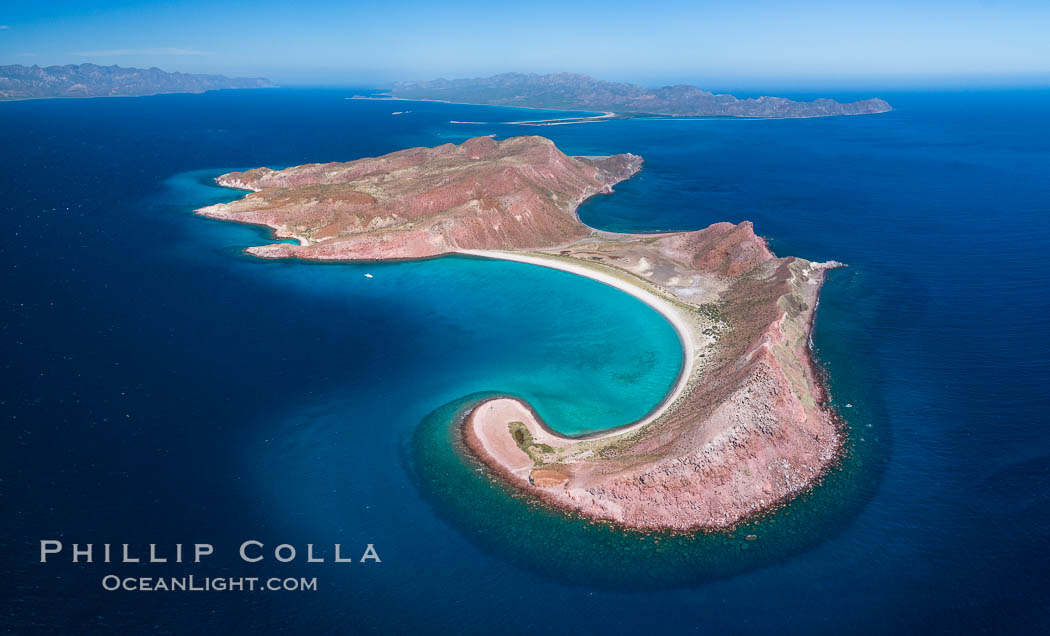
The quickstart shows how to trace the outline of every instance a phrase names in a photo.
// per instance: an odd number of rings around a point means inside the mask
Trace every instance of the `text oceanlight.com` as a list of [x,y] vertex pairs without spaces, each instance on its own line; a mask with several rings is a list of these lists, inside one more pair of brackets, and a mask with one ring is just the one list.
[[112,574],[102,577],[102,587],[108,591],[219,591],[317,591],[317,578],[295,577],[270,577],[265,579],[258,577],[197,577],[193,575],[178,577],[122,577]]

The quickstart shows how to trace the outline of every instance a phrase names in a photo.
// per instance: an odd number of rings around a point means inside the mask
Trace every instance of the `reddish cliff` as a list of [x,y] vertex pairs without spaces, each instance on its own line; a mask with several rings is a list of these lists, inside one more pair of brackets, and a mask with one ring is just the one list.
[[250,249],[259,256],[334,259],[418,258],[468,249],[515,249],[554,246],[586,236],[591,231],[576,220],[575,210],[581,201],[594,194],[611,192],[612,186],[639,171],[642,158],[628,154],[609,157],[568,157],[543,137],[516,137],[501,141],[479,136],[459,145],[447,144],[431,148],[416,148],[344,163],[310,164],[277,171],[264,168],[219,176],[219,184],[254,191],[241,200],[200,209],[200,215],[269,226],[279,236],[299,239],[300,245],[279,244]]
[[699,231],[674,234],[657,241],[657,246],[668,257],[688,264],[699,271],[708,272],[734,277],[774,257],[768,248],[765,240],[755,235],[751,221],[746,221],[736,225],[726,222],[717,223]]

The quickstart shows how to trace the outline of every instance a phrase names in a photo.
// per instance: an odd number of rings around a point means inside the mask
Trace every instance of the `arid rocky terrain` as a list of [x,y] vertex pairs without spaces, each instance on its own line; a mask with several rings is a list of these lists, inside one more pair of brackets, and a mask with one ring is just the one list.
[[500,141],[480,136],[457,145],[410,149],[344,163],[312,164],[279,170],[262,168],[219,176],[220,185],[252,191],[242,199],[197,210],[208,217],[269,226],[277,236],[299,241],[248,248],[259,257],[329,260],[373,260],[419,258],[457,253],[521,261],[568,271],[612,285],[645,301],[671,321],[683,344],[683,367],[677,383],[661,405],[646,418],[621,428],[581,437],[561,436],[539,419],[526,404],[510,396],[478,403],[463,423],[463,439],[476,457],[502,478],[559,508],[633,528],[687,530],[728,528],[811,487],[837,459],[843,437],[812,359],[809,342],[819,292],[827,270],[840,265],[775,256],[749,223],[718,223],[698,231],[657,234],[619,234],[594,230],[580,223],[574,211],[585,198],[611,192],[614,185],[641,170],[642,158],[628,154],[600,157],[568,157],[543,137],[516,137]]

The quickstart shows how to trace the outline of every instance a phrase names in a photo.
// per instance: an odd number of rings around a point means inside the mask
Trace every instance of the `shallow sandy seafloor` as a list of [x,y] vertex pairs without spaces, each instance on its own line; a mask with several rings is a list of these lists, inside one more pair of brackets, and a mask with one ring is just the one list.
[[[732,527],[704,530],[638,529],[584,515],[562,506],[554,505],[486,461],[467,443],[472,417],[487,404],[513,411],[510,415],[527,421],[530,414],[538,423],[542,434],[572,441],[608,438],[638,425],[573,437],[562,436],[548,428],[527,404],[508,394],[467,396],[437,409],[420,424],[412,438],[412,469],[424,498],[470,541],[499,558],[552,579],[593,588],[628,590],[669,588],[695,585],[777,563],[834,537],[863,508],[874,489],[883,446],[876,444],[857,445],[854,431],[864,428],[864,415],[852,410],[850,420],[838,419],[843,436],[836,459],[823,474],[796,495],[747,516]],[[519,473],[528,474],[530,457],[515,446],[520,463]],[[669,407],[666,400],[640,422],[650,421]],[[815,364],[822,385],[835,383]],[[595,264],[583,262],[577,266],[592,269]]]
[[[497,398],[475,406],[462,426],[467,447],[510,483],[554,506],[637,529],[709,530],[730,528],[805,491],[835,463],[843,441],[836,415],[825,406],[827,392],[810,358],[809,336],[824,272],[838,263],[814,264],[794,259],[770,260],[750,270],[758,282],[757,303],[776,305],[780,313],[769,326],[758,320],[757,333],[750,333],[732,305],[696,301],[718,300],[736,283],[694,274],[687,287],[668,288],[668,280],[679,282],[681,275],[656,276],[653,263],[673,267],[647,244],[633,245],[638,237],[618,237],[599,244],[560,250],[558,254],[474,253],[561,269],[598,280],[638,297],[665,316],[679,335],[684,350],[682,373],[668,396],[646,418],[616,429],[578,437],[562,436],[547,426],[526,404],[511,398]],[[739,351],[722,343],[743,332],[744,347]],[[779,307],[786,302],[799,305],[794,312]],[[715,307],[730,307],[730,315],[721,315]]]
[[[748,514],[726,528],[636,528],[584,514],[552,502],[537,488],[523,487],[523,481],[536,465],[518,445],[504,445],[505,457],[518,462],[511,474],[471,447],[470,433],[475,416],[488,406],[494,411],[494,429],[510,418],[528,423],[537,443],[594,444],[643,427],[670,409],[677,389],[689,378],[689,366],[700,368],[694,361],[684,362],[681,376],[666,398],[646,418],[619,428],[566,437],[549,428],[527,403],[507,394],[482,394],[466,396],[434,411],[417,428],[411,443],[412,470],[422,494],[438,513],[479,547],[518,566],[557,580],[590,587],[626,590],[681,587],[732,576],[779,562],[828,540],[849,523],[870,497],[882,446],[869,444],[857,447],[851,430],[864,425],[861,414],[852,412],[850,421],[835,419],[842,436],[835,446],[836,455],[821,474],[793,495]],[[586,261],[575,262],[561,250],[552,253],[514,254],[512,259],[570,271],[600,280],[601,264]],[[654,304],[629,278],[613,285]],[[835,382],[814,362],[821,388]],[[669,317],[681,325],[679,309]],[[684,341],[694,332],[691,324]]]
[[[589,588],[637,590],[690,586],[732,576],[783,561],[833,538],[855,518],[875,489],[882,446],[870,444],[857,446],[848,438],[841,460],[812,490],[729,531],[692,533],[632,530],[616,524],[589,519],[550,505],[504,480],[467,448],[462,438],[463,425],[474,406],[502,395],[477,394],[446,404],[427,416],[414,432],[406,460],[422,495],[435,511],[469,541],[499,559],[551,579]],[[857,426],[861,418],[852,418],[851,426]]]

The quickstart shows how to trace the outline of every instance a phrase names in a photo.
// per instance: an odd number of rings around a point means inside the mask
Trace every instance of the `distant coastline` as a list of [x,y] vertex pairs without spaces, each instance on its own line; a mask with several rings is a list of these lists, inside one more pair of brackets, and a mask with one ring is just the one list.
[[[622,119],[657,121],[678,121],[741,120],[808,119],[826,117],[834,115],[802,115],[789,117],[765,116],[699,115],[691,116],[676,116],[672,115],[612,112],[601,112],[601,114],[576,118],[557,118],[542,120],[497,122],[493,121],[464,121],[450,120],[449,123],[456,124],[487,125],[495,124],[504,125],[532,125],[537,126],[599,122]],[[363,96],[355,95],[344,99],[350,100],[431,103],[473,106],[498,106],[526,110],[534,110],[554,112],[571,111],[575,109],[513,105],[498,105],[437,99],[395,97],[387,95]],[[579,112],[590,112],[585,109]]]
[[145,69],[89,64],[45,67],[16,65],[0,66],[0,101],[21,101],[33,99],[59,99],[105,97],[142,97],[162,94],[201,93],[212,90],[273,88],[277,85],[265,78],[232,78],[220,75],[207,75],[167,72],[157,68]]
[[638,117],[660,116],[671,117],[800,118],[872,114],[888,112],[893,109],[885,100],[874,98],[844,103],[825,98],[803,102],[768,96],[740,99],[728,94],[717,94],[689,85],[668,86],[652,89],[633,84],[609,82],[574,73],[536,74],[507,73],[485,78],[407,82],[396,83],[389,93],[389,97],[421,99],[451,103],[616,113],[620,115]]
[[[612,112],[602,112],[601,114],[589,116],[520,121],[499,122],[477,121],[460,121],[452,120],[448,123],[459,124],[488,125],[493,123],[519,125],[531,125],[535,126],[598,122],[618,118],[628,118],[624,115]],[[378,95],[370,96],[354,95],[345,99],[350,100],[377,101],[403,101],[421,103],[437,103],[476,106],[490,106],[485,104],[461,102],[454,102],[446,100],[418,98],[401,98],[388,95]],[[523,106],[513,106],[509,108],[517,108],[531,110],[552,111],[556,112],[560,109]]]

